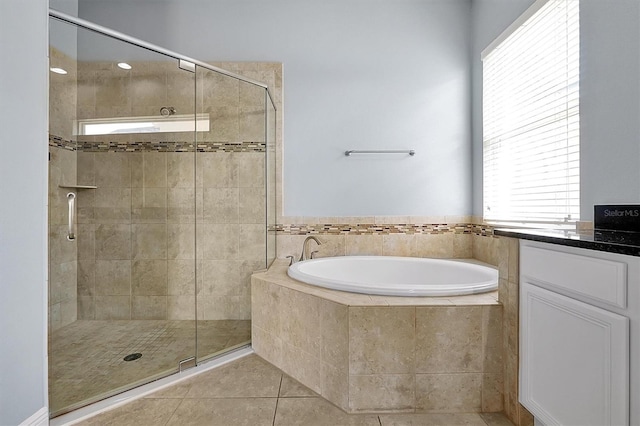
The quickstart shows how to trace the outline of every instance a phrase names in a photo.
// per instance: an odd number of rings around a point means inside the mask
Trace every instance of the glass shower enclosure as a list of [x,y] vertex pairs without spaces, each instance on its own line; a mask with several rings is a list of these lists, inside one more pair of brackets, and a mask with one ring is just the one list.
[[275,236],[267,230],[275,226],[275,107],[266,85],[52,10],[50,14],[49,310],[49,406],[53,417],[194,365],[202,361],[250,343],[250,274],[266,267],[275,257]]

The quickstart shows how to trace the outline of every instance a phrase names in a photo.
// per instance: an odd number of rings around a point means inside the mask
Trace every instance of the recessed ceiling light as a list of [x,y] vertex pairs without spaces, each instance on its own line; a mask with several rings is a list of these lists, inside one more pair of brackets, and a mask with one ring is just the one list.
[[132,69],[131,65],[125,62],[121,62],[116,65],[122,69],[128,70]]
[[61,68],[53,67],[51,67],[50,70],[51,71],[55,73],[63,75],[67,74],[67,71]]

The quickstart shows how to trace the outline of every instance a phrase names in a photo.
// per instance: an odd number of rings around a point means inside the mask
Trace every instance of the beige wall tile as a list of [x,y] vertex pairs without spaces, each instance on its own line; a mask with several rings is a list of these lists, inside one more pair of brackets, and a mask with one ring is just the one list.
[[415,372],[416,329],[416,309],[411,307],[350,307],[349,312],[349,336],[350,342],[349,371],[351,375],[384,374],[403,374]]
[[240,223],[247,224],[265,224],[266,204],[265,193],[264,188],[239,188],[238,209],[239,216],[238,219]]
[[453,234],[453,258],[460,258],[467,259],[473,257],[473,236],[470,234]]
[[95,226],[95,259],[106,260],[131,259],[131,225],[117,224],[99,224]]
[[79,296],[78,301],[77,314],[78,320],[95,320],[95,298],[92,296]]
[[211,296],[238,296],[243,294],[241,286],[239,284],[239,262],[231,260],[203,260],[201,266],[198,271],[202,278],[202,284],[198,286],[198,296],[202,295]]
[[95,265],[96,271],[95,294],[101,296],[129,296],[131,293],[131,285],[132,269],[130,260],[96,260]]
[[481,404],[482,412],[500,412],[504,409],[503,398],[503,388],[504,386],[501,371],[500,373],[484,374],[482,376],[482,400]]
[[484,353],[483,358],[483,366],[482,371],[485,373],[498,373],[502,374],[503,362],[503,310],[501,305],[495,305],[493,306],[483,306],[483,316],[482,321],[483,337],[483,341],[482,345]]
[[265,136],[264,125],[266,117],[266,112],[263,106],[241,106],[238,111],[239,139],[241,141],[265,142]]
[[499,261],[498,257],[499,249],[499,238],[490,236],[485,236],[473,235],[473,258],[498,267]]
[[240,260],[259,260],[265,258],[264,248],[266,233],[265,226],[258,224],[243,224],[239,226],[239,247],[238,256]]
[[95,261],[91,260],[79,260],[78,263],[77,280],[77,284],[78,296],[91,296],[95,295]]
[[320,328],[321,334],[321,357],[322,361],[346,375],[348,375],[349,363],[349,309],[347,306],[323,299],[319,299]]
[[[309,241],[309,257],[313,251],[318,251],[314,257],[318,258],[323,257],[345,256],[345,235],[323,235],[321,236],[315,236],[323,243],[318,247],[314,241]],[[302,244],[300,244],[300,251],[302,251]],[[302,242],[304,242],[303,238]]]
[[206,296],[202,295],[197,298],[199,319],[210,320],[226,320],[230,319],[245,320],[250,319],[251,311],[250,300],[249,296]]
[[199,186],[208,187],[215,187],[230,188],[238,186],[238,166],[236,157],[231,153],[215,153],[207,152],[197,154],[197,171],[201,174],[202,178]]
[[456,307],[441,307],[416,307],[416,373],[438,373],[481,372],[483,365],[482,330],[483,308],[474,306]]
[[415,404],[415,397],[416,377],[412,374],[406,374],[402,375],[351,375],[349,381],[349,407],[352,412],[412,412]]
[[167,186],[170,188],[183,188],[192,189],[195,185],[195,170],[196,158],[194,152],[169,152],[167,155]]
[[131,214],[133,223],[165,223],[167,220],[167,188],[134,188],[131,190],[132,196],[132,202],[130,208],[132,212]]
[[[187,188],[177,187],[175,188],[169,188],[167,194],[167,221],[170,223],[195,223],[196,189],[194,188]],[[200,213],[199,217],[202,217],[202,211],[203,201],[200,200],[199,205],[200,209]],[[200,187],[199,192],[202,197],[202,190]]]
[[196,262],[192,258],[191,260],[167,260],[167,281],[168,295],[177,296],[193,296],[195,293],[195,278]]
[[298,260],[301,254],[302,250],[302,246],[304,241],[306,237],[305,235],[278,235],[276,239],[277,253],[278,258],[284,258],[287,256],[293,256],[296,261]]
[[60,263],[69,262],[77,260],[77,250],[76,243],[67,240],[68,230],[68,226],[64,225],[54,225],[49,227],[49,258],[55,263]]
[[132,319],[142,319],[146,320],[157,319],[167,319],[167,296],[132,296]]
[[338,369],[328,363],[322,362],[322,372],[321,395],[345,411],[349,411],[349,379],[348,372],[346,372],[342,369]]
[[131,187],[131,174],[130,153],[101,152],[94,154],[95,180],[95,184],[100,188],[112,187],[123,188]]
[[388,256],[401,256],[405,257],[414,255],[415,249],[415,235],[398,234],[383,235],[383,255]]
[[280,302],[283,289],[280,285],[273,284],[252,276],[251,293],[252,305],[252,325],[256,326],[269,333],[276,336],[281,340],[282,332],[282,318],[283,314]]
[[95,296],[95,320],[118,320],[131,319],[131,296]]
[[321,394],[323,381],[322,372],[322,363],[320,359],[310,354],[299,348],[283,342],[282,347],[282,370],[315,392]]
[[205,187],[203,193],[203,221],[207,223],[238,223],[239,211],[238,213],[239,203],[239,192],[237,188],[211,188]]
[[252,347],[257,354],[269,362],[281,368],[283,356],[283,344],[281,339],[276,335],[271,334],[252,323]]
[[321,359],[321,343],[322,335],[321,331],[320,298],[293,290],[283,288],[280,293],[280,309],[287,314],[281,315],[282,338],[284,343],[293,346],[302,350],[316,358]]
[[454,237],[453,233],[444,233],[442,234],[416,234],[414,237],[415,243],[414,256],[418,257],[433,258],[454,258]]
[[379,235],[345,235],[345,255],[369,255],[378,256],[383,254],[383,236]]
[[202,259],[213,260],[233,260],[238,259],[239,245],[239,226],[235,224],[199,224],[197,227],[197,245],[199,252],[198,257]]
[[482,407],[482,374],[474,373],[463,373],[461,374],[420,374],[416,375],[416,412],[446,413],[463,412],[480,412]]
[[196,242],[195,225],[187,223],[182,223],[178,224],[167,224],[167,258],[179,260],[195,259]]
[[210,132],[204,137],[209,141],[240,141],[239,128],[239,108],[231,106],[211,107],[204,105],[204,112],[209,113],[210,117]]
[[144,259],[167,259],[167,225],[163,224],[131,224],[132,256],[133,260]]
[[[235,153],[231,154],[238,167],[238,186],[241,188],[264,188],[265,184],[265,153],[249,152],[246,153]],[[252,139],[247,139],[248,141],[252,141]],[[263,135],[260,140],[264,139]],[[264,126],[264,122],[263,120],[262,126]]]
[[168,294],[167,265],[167,260],[137,260],[132,262],[131,285],[131,294],[135,296],[165,296]]
[[167,296],[167,319],[172,320],[195,320],[195,296]]
[[[94,221],[99,224],[116,223],[121,223],[126,224],[130,223],[131,217],[131,188],[104,187],[104,188],[98,187],[97,189],[91,190],[94,194]],[[84,192],[80,195],[85,195]]]
[[96,255],[95,251],[96,245],[95,237],[96,237],[95,231],[96,227],[95,225],[78,224],[76,228],[77,236],[76,242],[77,246],[77,254],[78,260],[92,260],[96,259]]

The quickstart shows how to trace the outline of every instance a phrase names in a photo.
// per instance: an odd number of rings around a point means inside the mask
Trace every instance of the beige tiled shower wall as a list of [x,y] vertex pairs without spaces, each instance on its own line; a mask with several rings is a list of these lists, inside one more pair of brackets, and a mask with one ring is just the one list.
[[[77,293],[76,289],[77,261],[76,243],[67,240],[68,224],[68,205],[66,196],[70,189],[60,188],[59,185],[74,185],[76,181],[76,154],[72,146],[59,146],[49,146],[49,220],[49,274],[48,283],[49,327],[52,332],[77,320]],[[66,75],[50,73],[50,95],[51,102],[49,110],[50,133],[54,134],[67,140],[71,139],[77,99],[76,82],[76,65],[74,60],[55,48],[51,48],[49,52],[51,67],[58,67],[67,71]]]
[[[163,152],[162,141],[190,143],[189,134],[152,134],[82,137],[86,142],[117,142],[115,151],[126,151],[135,143],[135,152],[109,152],[97,145],[78,154],[78,183],[85,185],[96,185],[99,189],[83,191],[78,201],[78,259],[78,316],[83,319],[193,319],[197,276],[198,319],[250,319],[250,273],[265,267],[265,153],[255,151],[231,152]],[[78,114],[80,118],[158,115],[161,106],[174,106],[178,114],[193,113],[193,105],[197,103],[199,113],[208,113],[211,118],[211,130],[197,133],[197,143],[220,142],[229,144],[264,143],[264,89],[209,71],[198,72],[198,91],[194,90],[194,74],[179,70],[174,61],[148,63],[131,62],[133,69],[129,74],[110,63],[80,63]],[[272,84],[272,94],[281,92],[281,64],[222,64],[232,71]]]

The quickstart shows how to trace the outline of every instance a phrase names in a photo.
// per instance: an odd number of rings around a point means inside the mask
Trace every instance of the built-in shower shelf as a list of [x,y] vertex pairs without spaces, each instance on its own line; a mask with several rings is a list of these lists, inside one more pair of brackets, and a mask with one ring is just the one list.
[[85,185],[59,185],[59,188],[72,189],[97,189],[97,186]]

